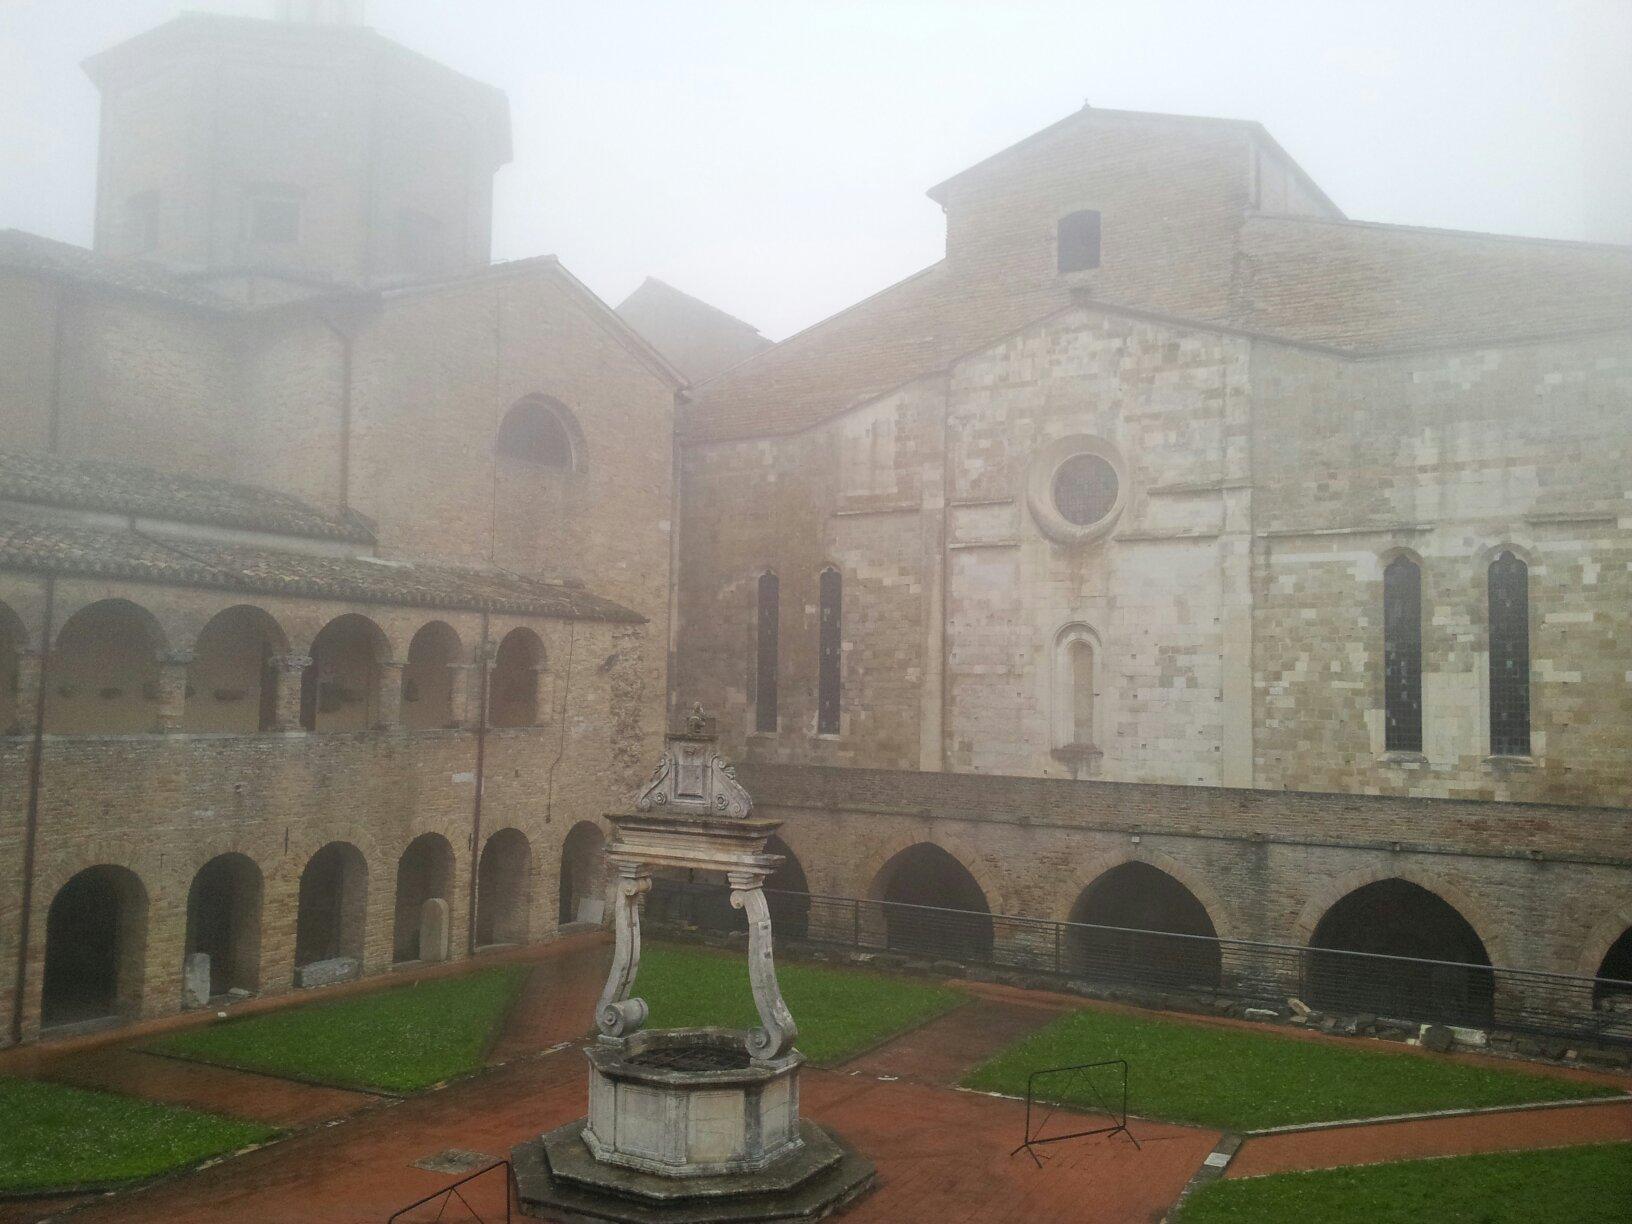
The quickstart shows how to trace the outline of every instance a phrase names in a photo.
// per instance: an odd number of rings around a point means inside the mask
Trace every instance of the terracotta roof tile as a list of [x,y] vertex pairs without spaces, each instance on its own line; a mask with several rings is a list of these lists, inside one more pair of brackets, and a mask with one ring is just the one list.
[[57,520],[0,519],[0,569],[82,576],[115,577],[160,584],[343,601],[642,624],[646,619],[635,611],[583,590],[500,571],[473,570],[443,565],[381,561],[373,558],[300,554],[265,548],[191,540],[168,540],[138,532],[103,530]]

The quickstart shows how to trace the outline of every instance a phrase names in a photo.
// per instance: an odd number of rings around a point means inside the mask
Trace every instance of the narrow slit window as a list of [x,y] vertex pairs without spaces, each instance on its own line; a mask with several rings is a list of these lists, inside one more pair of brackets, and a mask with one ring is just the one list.
[[842,579],[838,571],[830,568],[821,572],[819,586],[819,669],[818,734],[839,734],[841,725]]
[[1421,604],[1421,574],[1419,566],[1407,558],[1399,556],[1386,567],[1384,575],[1384,635],[1385,749],[1392,752],[1422,752]]
[[1063,216],[1057,224],[1057,268],[1060,273],[1083,271],[1096,268],[1100,265],[1101,218],[1099,211],[1083,210]]
[[1528,565],[1509,551],[1504,551],[1488,568],[1489,621],[1489,683],[1491,754],[1499,756],[1527,756],[1531,751]]
[[756,671],[755,680],[755,729],[759,732],[776,732],[778,720],[779,579],[775,573],[761,574],[758,582]]

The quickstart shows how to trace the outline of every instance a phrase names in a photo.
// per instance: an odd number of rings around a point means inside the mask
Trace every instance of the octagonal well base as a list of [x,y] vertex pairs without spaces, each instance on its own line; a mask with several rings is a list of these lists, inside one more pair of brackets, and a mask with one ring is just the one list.
[[511,1155],[522,1213],[570,1224],[610,1221],[619,1224],[731,1224],[748,1221],[814,1221],[834,1213],[867,1192],[874,1182],[874,1165],[810,1120],[799,1123],[800,1144],[780,1160],[761,1170],[700,1177],[679,1178],[598,1162],[583,1142],[584,1118],[514,1148]]

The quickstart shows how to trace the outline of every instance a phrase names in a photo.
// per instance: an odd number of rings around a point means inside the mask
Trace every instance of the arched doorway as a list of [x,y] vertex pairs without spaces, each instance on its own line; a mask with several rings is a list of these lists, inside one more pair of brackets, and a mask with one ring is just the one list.
[[195,874],[188,896],[185,950],[188,960],[200,953],[209,957],[209,995],[213,997],[235,989],[252,992],[258,988],[259,977],[262,876],[257,864],[240,853],[225,853],[210,860]]
[[356,962],[353,967],[335,966],[333,974],[324,975],[324,981],[355,975],[361,968],[364,951],[368,868],[362,852],[351,843],[336,841],[321,847],[306,864],[299,883],[295,960],[298,984],[306,984],[300,971],[311,965],[345,959]]
[[101,864],[78,872],[57,891],[48,910],[41,1010],[41,1025],[49,1027],[139,1012],[146,942],[148,897],[139,877],[124,867]]
[[1212,990],[1219,985],[1221,958],[1214,925],[1200,900],[1173,876],[1149,864],[1133,861],[1112,868],[1097,877],[1082,891],[1072,908],[1066,933],[1066,967],[1071,974],[1092,981],[1126,981],[1173,989]]
[[877,874],[871,896],[883,902],[886,943],[889,948],[957,960],[989,960],[993,947],[993,925],[986,896],[968,869],[947,851],[931,843],[918,843],[896,854]]
[[514,827],[497,831],[489,838],[482,852],[478,867],[477,920],[477,945],[482,946],[525,943],[527,939],[532,877],[531,849],[528,838]]
[[1592,1002],[1596,1008],[1609,1006],[1626,1014],[1632,1023],[1632,927],[1628,927],[1611,945],[1597,970]]
[[604,852],[605,840],[599,826],[584,820],[570,830],[564,842],[561,857],[557,920],[560,926],[575,922],[599,923],[604,919],[605,897]]
[[779,938],[801,940],[807,938],[811,903],[806,875],[797,857],[781,838],[773,835],[766,841],[766,853],[783,855],[785,862],[764,882],[774,935]]
[[[1348,894],[1329,909],[1316,927],[1307,964],[1307,1001],[1327,1010],[1374,1013],[1395,1018],[1436,1021],[1481,1026],[1492,1022],[1493,977],[1486,948],[1472,925],[1452,906],[1427,888],[1393,877],[1368,884]],[[1367,953],[1407,960],[1384,960],[1342,955],[1339,951]]]
[[400,858],[397,873],[393,938],[393,962],[447,959],[450,934],[450,898],[455,856],[449,843],[441,834],[425,833],[414,839]]

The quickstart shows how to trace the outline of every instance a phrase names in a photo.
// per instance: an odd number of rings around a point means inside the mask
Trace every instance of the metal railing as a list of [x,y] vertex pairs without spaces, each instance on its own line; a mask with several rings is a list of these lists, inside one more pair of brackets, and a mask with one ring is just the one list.
[[[1479,964],[1013,916],[904,903],[766,890],[778,938],[795,942],[1047,976],[1076,991],[1131,990],[1171,1003],[1226,1001],[1284,1009],[1292,997],[1323,1013],[1369,1021],[1446,1024],[1609,1043],[1632,1043],[1632,982]],[[695,929],[722,933],[745,930],[744,916],[730,907],[726,886],[663,879],[648,897],[646,923],[655,930]]]
[[388,1217],[387,1224],[394,1224],[419,1208],[441,1201],[432,1222],[442,1221],[447,1210],[456,1201],[464,1208],[465,1215],[456,1216],[451,1219],[469,1219],[485,1224],[485,1219],[464,1195],[463,1189],[467,1184],[502,1168],[504,1172],[504,1221],[509,1224],[512,1219],[512,1204],[515,1198],[515,1180],[513,1166],[509,1160],[503,1158],[461,1177],[439,1190],[401,1208]]

